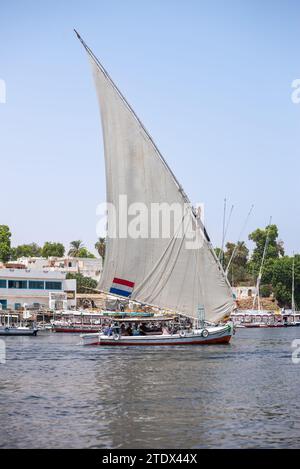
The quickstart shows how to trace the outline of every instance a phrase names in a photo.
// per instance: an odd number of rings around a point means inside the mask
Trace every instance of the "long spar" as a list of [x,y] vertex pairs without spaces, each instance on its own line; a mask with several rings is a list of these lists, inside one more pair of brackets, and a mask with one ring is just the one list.
[[226,267],[225,274],[227,278],[229,270],[229,269],[232,262],[236,254],[238,247],[238,245],[241,239],[241,237],[246,227],[251,214],[254,207],[253,203],[248,213],[245,221],[239,235],[238,240],[233,251],[227,266]]

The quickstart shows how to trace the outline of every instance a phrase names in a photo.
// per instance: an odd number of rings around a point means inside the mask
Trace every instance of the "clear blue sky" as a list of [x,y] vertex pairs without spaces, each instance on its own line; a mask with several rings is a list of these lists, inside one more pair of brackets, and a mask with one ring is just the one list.
[[150,0],[20,1],[1,2],[0,25],[0,78],[5,80],[7,88],[7,104],[0,104],[0,161],[1,183],[0,222],[11,226],[14,244],[51,240],[64,242],[67,247],[71,240],[82,239],[90,249],[96,240],[96,205],[105,199],[104,165],[100,121],[90,69],[83,49],[72,31],[75,26],[101,60],[146,126],[192,200],[205,203],[207,227],[214,243],[219,244],[221,240],[223,201],[225,195],[236,207],[228,235],[231,240],[235,241],[252,202],[255,207],[247,232],[259,226],[265,226],[271,214],[278,225],[288,253],[293,250],[300,251],[300,154],[300,106],[291,102],[291,82],[300,76],[299,41],[300,1],[202,1]]

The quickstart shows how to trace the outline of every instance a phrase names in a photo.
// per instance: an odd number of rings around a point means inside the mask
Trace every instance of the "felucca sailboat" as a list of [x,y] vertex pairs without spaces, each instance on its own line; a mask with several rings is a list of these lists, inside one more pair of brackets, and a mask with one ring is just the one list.
[[[174,345],[220,343],[228,343],[233,333],[232,324],[219,324],[225,316],[229,316],[234,307],[233,297],[230,285],[216,256],[205,228],[197,210],[193,208],[185,192],[142,123],[92,51],[75,30],[79,39],[87,52],[91,65],[99,103],[102,124],[106,170],[107,202],[113,209],[108,209],[108,234],[106,242],[106,253],[103,272],[98,288],[101,291],[164,310],[189,318],[192,324],[192,328],[179,330],[175,333],[164,332],[157,334],[122,335],[120,328],[114,328],[112,335],[98,334],[82,335],[83,342],[87,344],[112,345]],[[181,215],[174,225],[172,233],[167,236],[157,233],[157,226],[151,226],[153,207],[176,207],[181,209]],[[139,236],[133,236],[123,232],[122,219],[130,226],[130,215],[136,215],[137,205],[148,213],[147,224],[149,233],[141,232]],[[124,213],[124,197],[129,210],[130,214]],[[194,238],[191,243],[191,232]]]

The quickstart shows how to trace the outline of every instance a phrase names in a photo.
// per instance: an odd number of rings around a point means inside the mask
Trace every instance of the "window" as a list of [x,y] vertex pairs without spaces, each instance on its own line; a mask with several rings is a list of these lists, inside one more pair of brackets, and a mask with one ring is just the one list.
[[33,280],[35,281],[29,281],[29,288],[32,289],[44,289],[44,283],[43,281],[39,281]]
[[26,289],[27,287],[27,281],[23,280],[9,280],[8,283],[8,288],[22,289]]
[[46,287],[45,285],[46,290],[62,290],[62,284],[61,282],[49,281],[47,282],[46,280]]
[[6,280],[4,280],[0,279],[0,288],[6,288],[7,286],[7,284]]
[[7,300],[1,299],[0,300],[0,306],[1,304],[0,310],[3,309],[1,310],[6,310],[7,308]]

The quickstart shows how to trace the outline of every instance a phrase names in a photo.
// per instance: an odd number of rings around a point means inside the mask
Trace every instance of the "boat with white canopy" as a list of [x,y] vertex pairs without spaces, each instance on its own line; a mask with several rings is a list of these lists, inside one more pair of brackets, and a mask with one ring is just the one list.
[[18,314],[13,314],[9,312],[8,313],[4,313],[0,314],[0,336],[36,336],[38,331],[35,324],[30,325],[25,324],[25,325],[20,322]]
[[[190,319],[193,323],[192,330],[180,330],[173,334],[143,335],[127,336],[114,332],[112,336],[101,333],[82,336],[83,342],[88,344],[111,345],[157,345],[221,343],[228,343],[233,333],[233,325],[220,323],[224,317],[228,317],[234,308],[234,302],[231,288],[221,265],[216,256],[198,209],[193,207],[179,182],[142,123],[99,61],[77,32],[75,31],[86,51],[91,65],[101,113],[106,171],[107,207],[107,227],[106,252],[103,272],[98,287],[99,291],[129,299],[141,304],[159,308]],[[167,236],[154,217],[154,211],[158,209],[160,215],[165,207],[176,210],[180,212]],[[137,235],[137,225],[142,227]],[[146,224],[143,217],[146,212]],[[161,215],[164,223],[167,219]]]

